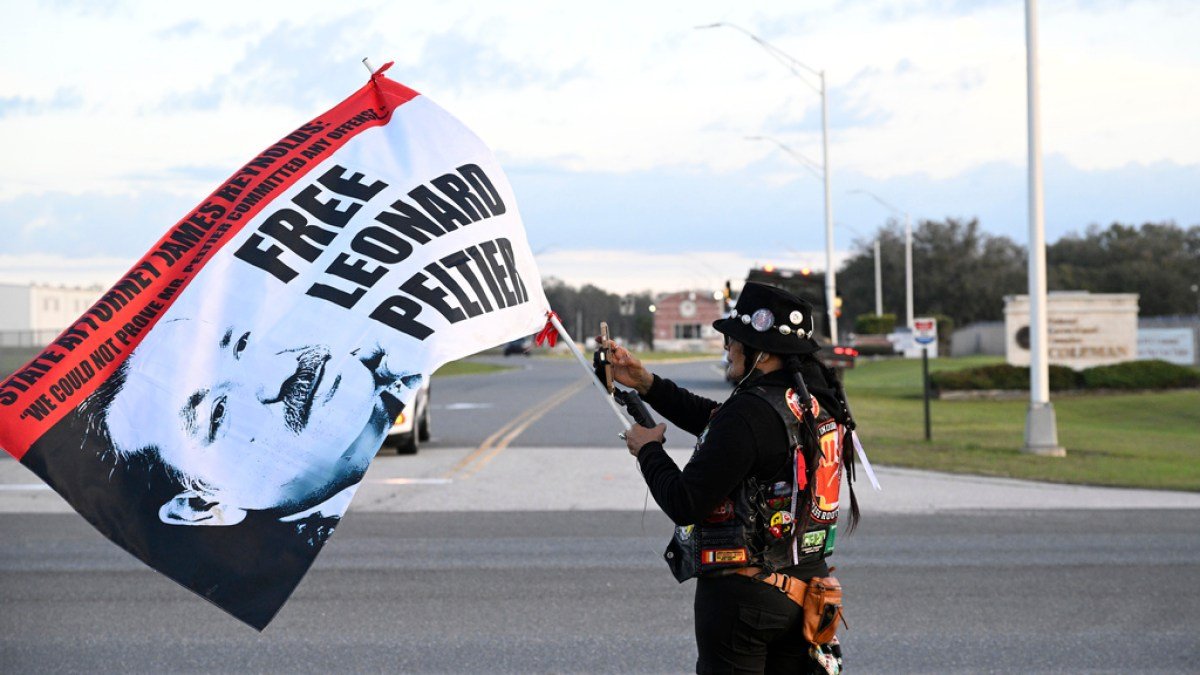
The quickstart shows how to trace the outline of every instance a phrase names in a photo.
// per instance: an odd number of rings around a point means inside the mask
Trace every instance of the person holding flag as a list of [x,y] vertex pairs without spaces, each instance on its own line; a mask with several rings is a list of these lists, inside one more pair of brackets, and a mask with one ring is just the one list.
[[[691,458],[681,471],[663,448],[665,426],[631,426],[624,435],[657,504],[678,526],[664,557],[679,582],[696,577],[695,622],[699,673],[752,672],[783,673],[840,672],[841,650],[834,634],[840,614],[840,585],[830,576],[826,558],[832,553],[840,509],[844,440],[854,426],[837,375],[814,357],[820,346],[813,338],[813,305],[778,288],[751,282],[745,286],[731,315],[712,324],[725,338],[728,379],[738,384],[724,404],[700,397],[648,371],[640,361],[616,343],[608,342],[614,380],[635,389],[651,407],[682,429],[699,437]],[[852,497],[851,527],[858,516]]]

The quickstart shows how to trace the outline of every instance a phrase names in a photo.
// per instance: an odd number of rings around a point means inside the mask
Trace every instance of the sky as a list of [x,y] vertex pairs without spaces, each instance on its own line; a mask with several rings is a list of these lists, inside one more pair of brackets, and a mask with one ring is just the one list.
[[[382,1],[193,3],[5,0],[7,19],[0,31],[0,120],[5,152],[0,165],[0,281],[107,285],[238,166],[290,130],[340,101],[367,80],[361,59],[396,63],[387,75],[430,97],[472,128],[495,152],[510,177],[542,275],[623,292],[717,288],[757,264],[825,269],[821,98],[813,71],[824,72],[828,109],[828,158],[837,263],[864,246],[889,218],[978,218],[985,232],[1028,242],[1024,3],[1017,0],[808,0],[804,2],[388,2]],[[1038,17],[1047,242],[1111,222],[1200,224],[1200,86],[1200,4],[1190,0],[1064,0],[1041,3]],[[787,68],[742,31],[756,35],[801,65]],[[696,29],[719,21],[736,27]]]

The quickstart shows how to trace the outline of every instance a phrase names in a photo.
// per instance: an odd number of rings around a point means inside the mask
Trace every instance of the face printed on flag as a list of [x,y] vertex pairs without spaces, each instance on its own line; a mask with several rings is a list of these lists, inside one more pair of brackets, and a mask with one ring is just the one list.
[[264,627],[287,599],[337,525],[395,417],[441,364],[532,333],[543,325],[548,308],[510,186],[496,160],[476,136],[431,101],[377,73],[370,84],[252,158],[162,237],[110,291],[25,367],[0,384],[0,445],[40,476],[104,534],[140,559],[258,629]]
[[[117,456],[152,452],[191,488],[164,505],[160,513],[164,522],[191,525],[230,525],[241,522],[247,510],[271,511],[287,515],[312,508],[359,481],[399,409],[404,390],[420,386],[422,374],[390,370],[387,355],[379,346],[343,348],[339,355],[327,344],[281,344],[275,334],[199,320],[181,319],[164,322],[133,352],[104,404],[103,420]],[[169,414],[147,418],[136,413],[149,400],[157,400]]]

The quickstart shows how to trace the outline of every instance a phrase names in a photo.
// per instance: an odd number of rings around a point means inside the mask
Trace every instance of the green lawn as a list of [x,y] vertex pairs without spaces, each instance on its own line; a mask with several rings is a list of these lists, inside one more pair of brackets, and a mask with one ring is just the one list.
[[[1200,390],[1118,395],[1051,395],[1057,417],[1060,444],[1068,450],[1065,458],[1044,458],[1021,453],[1028,401],[931,401],[932,442],[925,442],[920,359],[865,362],[846,374],[846,387],[865,448],[874,462],[897,466],[1073,483],[1200,491]],[[1000,361],[992,356],[934,360],[930,361],[930,371],[965,368]]]
[[459,360],[450,362],[442,366],[434,373],[433,377],[439,377],[480,374],[498,372],[513,369],[509,366],[497,365],[466,360]]

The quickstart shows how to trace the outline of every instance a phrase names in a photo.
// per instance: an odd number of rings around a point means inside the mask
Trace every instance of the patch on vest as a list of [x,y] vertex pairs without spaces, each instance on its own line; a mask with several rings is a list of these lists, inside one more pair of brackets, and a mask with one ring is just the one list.
[[786,511],[777,511],[771,517],[769,522],[768,531],[775,539],[781,539],[785,537],[790,536],[793,530],[793,519],[791,514]]
[[[800,402],[799,394],[793,389],[789,388],[786,392],[785,397],[789,409],[797,419],[803,421],[803,414]],[[810,397],[811,403],[811,410],[814,420],[819,416],[821,409],[816,397]]]
[[826,530],[805,532],[801,548],[801,554],[807,554],[814,553],[823,549],[825,545],[827,534]]
[[839,506],[842,466],[842,435],[836,423],[830,422],[820,428],[821,434],[819,438],[821,452],[819,457],[812,488],[813,494],[810,510],[811,517],[817,522],[830,522],[837,519]]
[[741,548],[725,549],[702,549],[700,557],[701,565],[724,564],[743,564],[748,562],[748,550],[742,546]]

